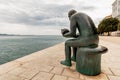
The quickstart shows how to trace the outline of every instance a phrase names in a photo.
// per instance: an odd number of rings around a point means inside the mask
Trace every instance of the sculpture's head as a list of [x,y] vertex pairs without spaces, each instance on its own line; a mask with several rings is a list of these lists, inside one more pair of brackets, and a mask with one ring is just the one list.
[[78,11],[75,10],[73,9],[68,12],[68,16],[69,18]]

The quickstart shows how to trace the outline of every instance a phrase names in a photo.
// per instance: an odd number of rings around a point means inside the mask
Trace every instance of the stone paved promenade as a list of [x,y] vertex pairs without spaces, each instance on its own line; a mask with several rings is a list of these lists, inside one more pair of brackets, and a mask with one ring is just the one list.
[[64,44],[62,43],[59,44],[49,48],[36,52],[32,54],[18,59],[7,63],[2,65],[0,65],[0,80],[120,80],[120,37],[100,37],[100,45],[102,45],[106,46],[109,50],[107,53],[102,55],[102,72],[100,75],[96,76],[88,76],[80,74],[75,70],[75,65],[74,61],[72,64],[74,65],[71,67],[66,67],[60,64],[59,62],[64,59]]

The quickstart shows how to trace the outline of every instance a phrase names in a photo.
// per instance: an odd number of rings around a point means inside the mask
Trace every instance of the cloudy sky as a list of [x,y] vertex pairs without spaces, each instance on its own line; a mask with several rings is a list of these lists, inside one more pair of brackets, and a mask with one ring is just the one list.
[[112,12],[112,2],[113,4],[114,0],[77,0],[0,0],[0,33],[14,34],[33,35],[47,35],[49,34],[56,35],[60,34],[60,29],[66,27],[64,28],[69,28],[69,21],[67,17],[67,14],[70,9],[75,9],[80,12],[83,12],[87,14],[92,18],[96,25],[98,24],[100,20],[101,20],[106,16],[111,14]]

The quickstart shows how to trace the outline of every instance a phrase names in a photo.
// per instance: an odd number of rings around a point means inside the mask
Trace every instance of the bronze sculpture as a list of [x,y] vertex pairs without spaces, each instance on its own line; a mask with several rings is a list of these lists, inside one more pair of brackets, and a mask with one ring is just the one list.
[[[76,37],[78,38],[67,40],[65,43],[65,50],[66,60],[61,62],[61,64],[68,66],[71,66],[71,59],[70,55],[71,57],[71,52],[70,47],[74,47],[75,49],[72,50],[76,51],[74,50],[78,47],[89,46],[93,46],[91,45],[95,44],[97,45],[99,41],[99,40],[98,36],[97,31],[93,22],[90,17],[83,13],[78,13],[74,10],[70,10],[72,11],[69,11],[68,16],[70,20],[70,31],[68,32],[67,29],[62,29],[63,36],[66,37]],[[76,35],[76,29],[78,29],[79,33],[80,34]],[[66,30],[67,32],[65,32]]]
[[[103,53],[107,51],[107,48],[103,47],[105,48],[101,47],[100,49],[97,49],[99,41],[99,36],[98,38],[97,30],[94,24],[94,23],[91,18],[87,15],[83,13],[80,13],[74,10],[70,10],[68,14],[68,15],[70,22],[70,31],[67,29],[61,29],[61,32],[63,36],[69,38],[69,37],[73,37],[73,39],[70,39],[65,42],[65,60],[60,62],[62,63],[61,64],[68,66],[72,66],[71,61],[71,60],[73,61],[77,61],[76,64],[76,68],[78,72],[82,72],[84,74],[92,75],[96,75],[100,73],[99,67],[97,70],[99,71],[93,71],[93,73],[90,73],[90,72],[93,69],[89,69],[90,71],[87,71],[82,67],[83,71],[81,70],[81,66],[82,66],[86,67],[87,66],[83,66],[86,64],[81,65],[79,60],[83,61],[84,59],[85,61],[85,56],[83,59],[81,55],[81,59],[79,59],[80,55],[83,54],[83,56],[85,52],[88,52],[86,51],[83,50],[88,50],[89,53],[91,51],[94,53],[94,51],[93,52],[92,49],[88,49],[91,48],[93,48],[93,50],[95,50],[96,54],[98,52],[99,54],[101,49],[103,51],[100,53]],[[71,59],[71,56],[71,46],[73,49],[73,55]],[[77,35],[76,32],[77,28],[79,33]],[[98,63],[93,62],[93,65]],[[87,49],[83,49],[85,48],[89,48]],[[96,52],[96,50],[97,50],[99,51]],[[98,64],[100,61],[99,59]],[[80,49],[83,48],[82,50]],[[78,52],[83,52],[81,53]]]

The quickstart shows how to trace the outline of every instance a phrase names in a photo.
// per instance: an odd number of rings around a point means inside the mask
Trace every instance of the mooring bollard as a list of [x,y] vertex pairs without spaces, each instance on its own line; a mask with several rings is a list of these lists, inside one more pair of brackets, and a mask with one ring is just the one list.
[[107,48],[102,46],[99,46],[95,48],[83,47],[77,49],[76,62],[76,70],[81,73],[86,75],[93,76],[97,75],[101,73],[101,54],[107,52],[108,49]]

